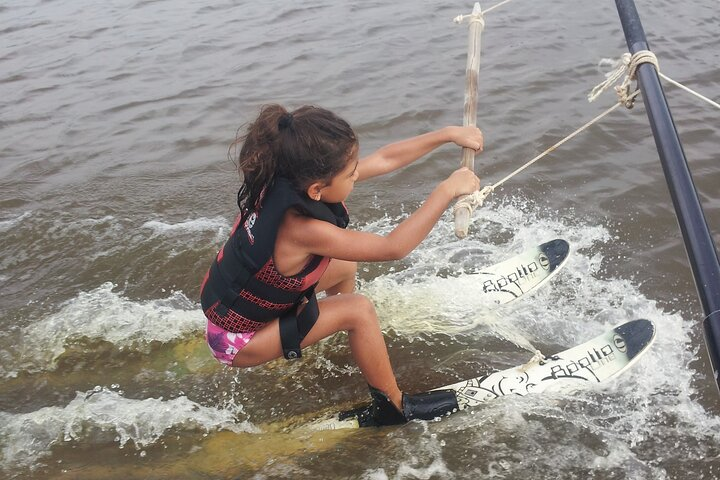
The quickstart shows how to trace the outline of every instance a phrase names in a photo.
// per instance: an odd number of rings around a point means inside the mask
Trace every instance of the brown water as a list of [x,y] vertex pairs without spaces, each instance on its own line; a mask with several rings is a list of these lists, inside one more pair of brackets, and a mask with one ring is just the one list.
[[[241,372],[220,367],[206,352],[197,286],[232,222],[237,181],[225,153],[239,126],[255,117],[261,103],[318,104],[334,110],[353,123],[365,154],[389,142],[462,121],[467,27],[450,22],[473,6],[459,2],[313,2],[27,1],[6,0],[0,7],[0,293],[0,473],[8,478],[283,478],[300,475],[318,478],[552,478],[643,479],[720,477],[720,408],[706,360],[693,281],[642,103],[634,109],[619,111],[504,185],[475,214],[468,239],[454,239],[450,213],[406,261],[361,266],[359,289],[375,301],[402,388],[418,391],[527,361],[531,346],[549,353],[578,343],[630,318],[650,318],[659,328],[655,346],[630,372],[601,388],[574,393],[503,399],[440,422],[366,431],[296,434],[292,426],[366,398],[365,386],[341,335],[307,351],[301,363],[278,362]],[[626,48],[613,2],[536,2],[516,0],[486,15],[480,78],[479,122],[487,138],[476,168],[488,184],[496,181],[612,104],[610,92],[591,105],[584,98],[608,69],[601,60],[618,58]],[[716,100],[720,95],[717,0],[677,3],[658,0],[637,5],[663,72]],[[386,233],[422,200],[459,162],[458,148],[446,146],[395,175],[357,186],[349,202],[354,228]],[[574,246],[568,265],[551,283],[526,300],[490,310],[476,299],[470,272],[558,236]],[[719,150],[720,112],[667,85],[666,91],[714,238],[720,240]]]

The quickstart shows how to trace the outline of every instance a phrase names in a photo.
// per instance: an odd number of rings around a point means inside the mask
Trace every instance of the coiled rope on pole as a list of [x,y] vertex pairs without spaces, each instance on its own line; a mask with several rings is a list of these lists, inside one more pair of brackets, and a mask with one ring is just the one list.
[[588,100],[592,102],[611,86],[615,84],[624,74],[624,78],[621,84],[614,87],[620,102],[624,104],[628,109],[634,107],[634,97],[630,98],[630,85],[636,78],[637,67],[644,63],[651,63],[659,72],[659,65],[656,57],[654,53],[648,50],[641,50],[632,55],[628,53],[623,54],[618,62],[616,62],[615,69],[607,74],[605,81],[593,88],[588,96]]
[[693,95],[720,110],[720,104],[708,98],[666,75],[660,71],[659,64],[654,53],[647,50],[641,50],[632,55],[628,53],[623,54],[620,59],[616,62],[614,70],[606,74],[606,80],[594,88],[588,96],[589,101],[593,101],[608,88],[619,80],[624,73],[625,77],[622,84],[614,88],[620,96],[629,94],[629,85],[636,77],[636,71],[640,64],[645,63],[650,63],[654,65],[659,76],[669,83]]

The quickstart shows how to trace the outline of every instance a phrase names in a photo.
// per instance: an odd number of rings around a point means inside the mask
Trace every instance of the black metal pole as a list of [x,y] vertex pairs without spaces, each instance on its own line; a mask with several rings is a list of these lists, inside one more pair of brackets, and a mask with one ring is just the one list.
[[[653,65],[644,62],[637,68],[637,77],[645,106],[684,242],[700,300],[705,316],[703,323],[706,344],[713,370],[715,382],[720,389],[720,266],[716,249],[701,206],[674,123],[661,86],[659,77]],[[634,55],[637,51],[649,49],[643,28],[633,0],[616,0],[616,4],[630,52]]]

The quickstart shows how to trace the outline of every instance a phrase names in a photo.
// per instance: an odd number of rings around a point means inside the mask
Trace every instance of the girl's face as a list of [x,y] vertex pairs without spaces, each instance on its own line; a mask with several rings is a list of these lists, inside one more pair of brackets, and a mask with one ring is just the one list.
[[345,168],[337,174],[331,179],[330,183],[321,189],[321,201],[328,203],[337,203],[345,201],[353,189],[355,182],[359,176],[358,167],[359,160],[358,155],[358,149],[354,148]]

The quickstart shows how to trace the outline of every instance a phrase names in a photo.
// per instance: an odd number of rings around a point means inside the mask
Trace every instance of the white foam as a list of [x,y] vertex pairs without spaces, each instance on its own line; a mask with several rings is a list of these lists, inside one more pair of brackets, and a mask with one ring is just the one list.
[[394,474],[388,474],[389,468],[381,468],[368,470],[360,477],[365,480],[386,480],[390,478],[399,479],[409,478],[423,480],[428,480],[432,478],[452,478],[453,474],[446,464],[443,454],[446,445],[444,440],[439,439],[437,435],[431,431],[431,424],[423,423],[414,425],[409,435],[404,435],[405,432],[397,432],[393,440],[403,453]]
[[207,218],[204,217],[196,219],[191,219],[177,223],[169,223],[157,220],[146,221],[141,228],[151,229],[156,235],[168,235],[192,233],[208,231],[214,231],[219,238],[223,238],[229,233],[230,225],[228,221],[222,217]]
[[34,371],[53,367],[54,363],[63,352],[69,342],[83,337],[107,341],[119,347],[142,349],[154,341],[165,343],[199,332],[205,327],[204,317],[197,304],[191,301],[181,292],[171,292],[167,298],[142,301],[131,300],[114,291],[115,285],[106,283],[88,292],[82,292],[75,298],[67,302],[56,312],[23,329],[21,343],[18,347],[20,365],[12,366],[4,365],[6,375],[17,368]]
[[[559,282],[554,280],[530,294],[525,300],[501,306],[489,305],[478,294],[480,285],[472,272],[507,259],[540,243],[557,238],[564,238],[571,243],[571,254],[563,271],[560,282],[573,290],[588,276],[588,270],[597,268],[598,258],[579,255],[576,251],[610,240],[610,235],[603,226],[567,227],[558,220],[536,219],[529,220],[520,208],[510,205],[498,209],[482,209],[476,212],[472,230],[483,232],[461,240],[455,239],[451,219],[440,223],[422,245],[408,257],[405,268],[379,276],[363,284],[362,291],[373,299],[384,326],[391,328],[404,336],[417,336],[423,332],[434,331],[455,334],[472,332],[498,334],[531,351],[535,350],[525,329],[539,324],[550,323],[557,324],[558,311],[547,307],[559,293],[552,287]],[[385,234],[394,226],[382,220],[376,224],[370,224],[365,229]],[[488,236],[507,236],[507,242],[500,244],[489,241]],[[580,312],[568,310],[568,320],[577,318]]]
[[111,215],[107,215],[99,218],[89,218],[81,219],[74,223],[84,227],[93,226],[99,225],[110,224],[116,221],[116,217]]
[[0,441],[2,456],[0,463],[3,467],[33,467],[37,460],[48,455],[52,446],[68,442],[106,443],[117,442],[122,449],[130,441],[138,450],[159,441],[168,430],[201,430],[205,431],[224,430],[235,432],[256,432],[257,428],[247,421],[237,423],[236,412],[202,406],[184,396],[168,400],[157,398],[135,399],[124,398],[120,393],[106,388],[97,387],[89,392],[78,392],[75,398],[64,407],[46,407],[30,413],[14,414],[0,412]]
[[29,210],[15,217],[5,220],[0,220],[0,232],[8,231],[15,227],[32,214]]

